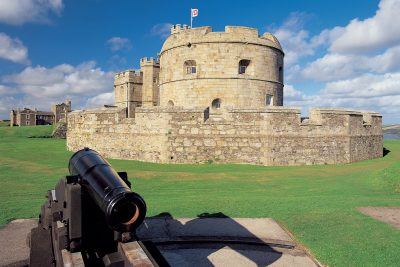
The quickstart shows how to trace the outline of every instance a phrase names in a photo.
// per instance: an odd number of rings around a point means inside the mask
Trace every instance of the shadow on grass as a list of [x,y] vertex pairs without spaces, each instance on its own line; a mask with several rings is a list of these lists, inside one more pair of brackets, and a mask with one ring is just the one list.
[[[271,244],[267,243],[256,236],[243,226],[228,216],[220,212],[216,213],[204,213],[197,215],[197,218],[184,222],[174,219],[171,214],[166,211],[160,214],[146,219],[146,227],[143,227],[136,233],[141,241],[150,241],[162,251],[167,261],[174,267],[174,260],[186,266],[198,266],[205,267],[214,266],[212,259],[219,261],[222,260],[229,264],[233,260],[229,258],[230,253],[226,251],[227,247],[246,258],[258,266],[266,266],[272,264],[282,257],[282,252],[275,250]],[[216,260],[215,255],[219,255]]]
[[387,156],[391,151],[387,149],[384,147],[383,150],[383,157]]

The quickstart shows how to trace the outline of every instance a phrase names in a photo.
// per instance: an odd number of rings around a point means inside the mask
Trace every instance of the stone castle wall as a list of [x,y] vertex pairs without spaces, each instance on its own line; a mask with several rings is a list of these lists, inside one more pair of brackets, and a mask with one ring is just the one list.
[[125,118],[126,110],[122,108],[113,108],[73,112],[68,115],[67,149],[74,151],[87,146],[93,148],[106,157],[164,163],[188,163],[212,161],[218,163],[245,163],[265,165],[295,165],[348,163],[382,156],[383,139],[381,129],[381,115],[374,113],[365,113],[333,109],[313,109],[310,113],[310,119],[301,121],[300,109],[277,107],[247,110],[230,109],[219,113],[209,113],[199,109],[184,109],[176,107],[145,107],[136,109],[134,118]]

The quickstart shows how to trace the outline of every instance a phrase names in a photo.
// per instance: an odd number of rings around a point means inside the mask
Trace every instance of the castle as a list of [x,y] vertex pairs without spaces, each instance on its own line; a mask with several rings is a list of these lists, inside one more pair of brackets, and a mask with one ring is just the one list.
[[283,107],[283,63],[284,53],[278,40],[270,33],[259,35],[257,29],[227,25],[224,32],[214,32],[211,27],[191,28],[177,24],[173,27],[159,54],[159,60],[152,58],[143,58],[140,62],[140,71],[127,70],[116,74],[114,83],[115,105],[96,109],[70,112],[68,116],[67,147],[73,152],[87,145],[109,158],[130,159],[162,163],[196,163],[205,162],[226,163],[245,163],[265,165],[291,165],[347,163],[381,157],[383,152],[382,119],[378,113],[335,109],[314,108],[310,110],[309,118],[302,118],[299,108]]
[[11,110],[10,115],[10,127],[17,126],[26,126],[47,125],[51,125],[60,121],[60,119],[66,119],[68,112],[71,112],[71,101],[68,100],[64,103],[56,104],[51,106],[51,111],[38,111],[37,109],[33,109],[25,108],[21,109]]

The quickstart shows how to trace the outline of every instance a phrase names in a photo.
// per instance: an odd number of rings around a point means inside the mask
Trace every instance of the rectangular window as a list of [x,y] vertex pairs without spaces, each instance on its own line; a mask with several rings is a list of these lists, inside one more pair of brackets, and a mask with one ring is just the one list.
[[273,104],[273,95],[267,94],[266,97],[266,101],[265,99],[266,106],[274,105]]
[[26,114],[26,119],[29,120],[30,118],[30,114]]
[[187,69],[187,74],[192,74],[196,73],[196,66],[188,66]]
[[239,68],[238,73],[241,74],[245,74],[247,69],[247,67],[249,67],[251,61],[247,59],[243,59],[239,61]]

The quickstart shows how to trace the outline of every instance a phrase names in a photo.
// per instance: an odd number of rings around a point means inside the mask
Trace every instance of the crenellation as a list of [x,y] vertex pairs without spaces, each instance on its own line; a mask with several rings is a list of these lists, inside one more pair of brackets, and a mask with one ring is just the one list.
[[258,30],[255,28],[248,27],[242,26],[225,26],[225,33],[241,34],[246,36],[247,37],[252,37],[259,38]]
[[176,24],[172,26],[171,27],[171,34],[175,34],[180,32],[181,30],[181,24]]
[[159,64],[159,60],[152,57],[143,57],[145,58],[141,58],[140,63],[141,67],[150,65],[152,66],[157,65]]

